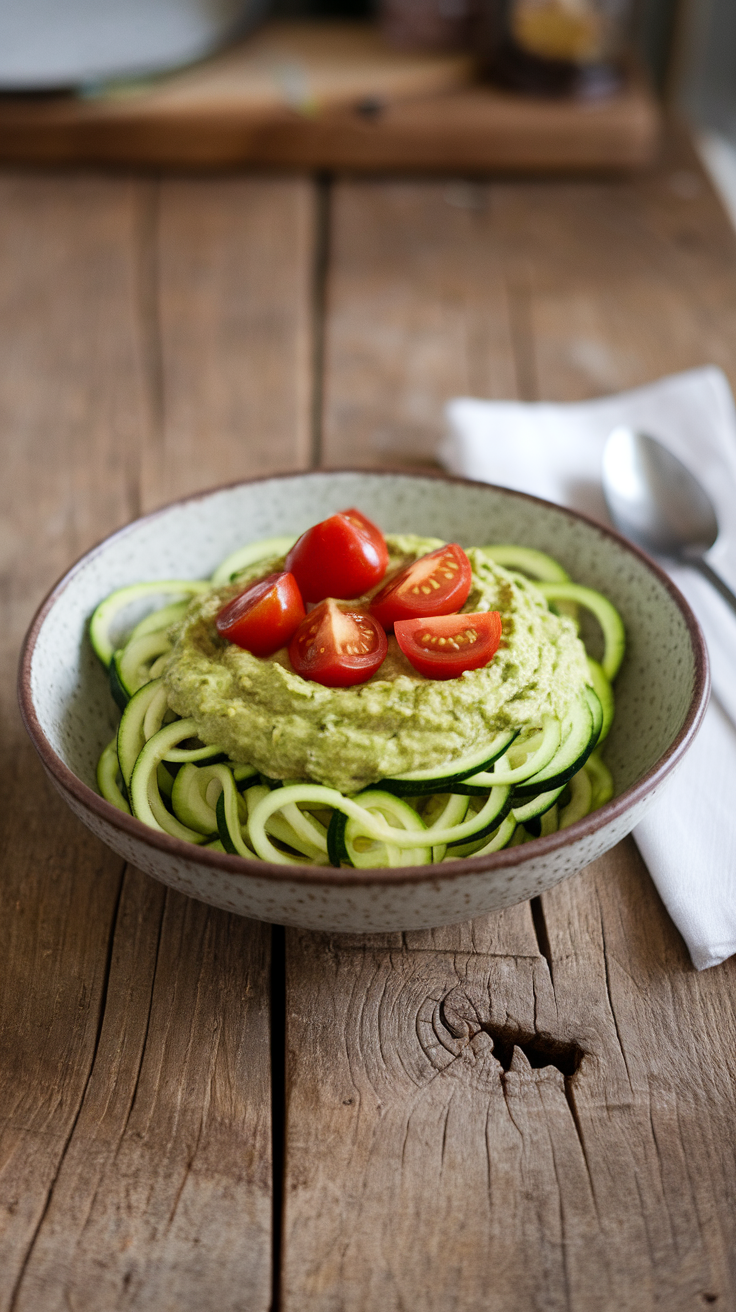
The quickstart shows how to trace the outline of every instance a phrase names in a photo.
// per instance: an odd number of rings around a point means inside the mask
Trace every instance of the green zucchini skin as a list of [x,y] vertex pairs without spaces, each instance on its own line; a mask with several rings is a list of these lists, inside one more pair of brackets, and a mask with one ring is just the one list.
[[615,711],[615,700],[612,686],[603,671],[601,665],[590,657],[588,657],[588,664],[590,672],[592,688],[601,703],[603,718],[598,741],[599,746],[607,738],[613,720]]
[[157,691],[160,681],[153,681],[139,690],[126,705],[118,727],[117,742],[117,752],[123,778],[128,789],[138,756],[145,745],[143,726],[146,711]]
[[223,791],[218,798],[216,806],[216,814],[219,837],[223,847],[227,853],[234,855],[238,855],[237,850],[232,841],[230,834],[225,812],[225,796]]
[[113,654],[108,667],[108,675],[110,690],[114,701],[121,711],[125,711],[127,705],[130,700],[130,696],[121,679],[119,669],[119,658],[123,652],[118,651]]
[[215,587],[237,580],[238,574],[243,572],[250,566],[262,560],[285,557],[297,539],[292,536],[280,536],[257,541],[239,549],[231,554],[220,564],[211,577],[210,584]]
[[570,583],[570,576],[554,558],[539,550],[514,544],[496,544],[481,548],[482,553],[504,568],[521,571],[537,582],[562,583]]
[[492,818],[488,820],[476,831],[455,843],[451,842],[447,844],[448,851],[457,846],[461,846],[470,841],[477,841],[485,838],[495,831],[510,813],[512,806],[512,789],[507,788],[507,795]]
[[345,840],[345,831],[348,818],[342,811],[334,810],[328,828],[327,836],[328,854],[331,866],[339,868],[344,863],[351,865]]
[[564,784],[541,793],[530,799],[520,799],[511,809],[517,823],[523,824],[529,832],[533,832],[533,827],[529,829],[530,823],[538,820],[555,805],[563,791]]
[[[504,754],[519,735],[520,729],[510,729],[497,735],[488,747],[465,758],[461,758],[444,769],[440,767],[433,771],[426,770],[408,773],[404,776],[382,779],[371,787],[402,797],[411,796],[426,796],[442,792],[467,791],[455,786],[466,779],[489,768]],[[469,786],[472,795],[488,794],[489,788],[487,784],[478,788]]]
[[[388,859],[385,864],[395,866],[432,863],[432,850],[427,827],[418,812],[403,799],[379,789],[364,790],[353,799],[357,805],[362,806],[368,813],[375,812],[393,828],[398,827],[412,836],[413,842],[397,848],[395,839],[383,848]],[[349,864],[356,868],[371,868],[385,863],[375,860],[375,847],[371,858],[366,850],[357,849],[357,840],[366,836],[359,821],[348,815],[344,833],[344,843]],[[377,847],[380,852],[383,846],[379,841]]]
[[609,682],[613,680],[618,672],[625,652],[626,639],[624,626],[620,615],[607,597],[593,589],[578,584],[567,582],[541,582],[536,585],[548,601],[564,600],[576,603],[588,610],[595,616],[603,632],[604,644],[604,654],[601,664],[603,671]]
[[593,719],[593,728],[592,733],[595,738],[595,746],[599,742],[602,730],[604,719],[604,710],[600,698],[593,687],[587,687],[583,693],[590,708]]
[[519,801],[564,785],[582,767],[597,743],[603,716],[599,700],[591,688],[586,688],[585,695],[572,713],[573,725],[569,734],[565,736],[556,754],[544,769],[529,779],[517,784],[514,790],[514,796]]
[[149,596],[168,596],[191,597],[208,589],[209,584],[201,580],[164,580],[128,585],[117,589],[99,603],[92,615],[89,624],[89,636],[94,651],[103,666],[108,667],[114,652],[111,631],[115,621],[124,610],[133,603]]
[[217,836],[219,829],[215,810],[207,803],[205,795],[208,784],[217,778],[217,773],[207,766],[201,767],[193,762],[182,764],[178,771],[171,790],[171,805],[175,815],[182,823],[210,838]]
[[96,774],[96,779],[99,791],[102,796],[119,810],[130,814],[130,809],[126,783],[121,778],[121,786],[118,785],[117,778],[120,769],[117,753],[117,741],[115,737],[103,751],[98,762]]

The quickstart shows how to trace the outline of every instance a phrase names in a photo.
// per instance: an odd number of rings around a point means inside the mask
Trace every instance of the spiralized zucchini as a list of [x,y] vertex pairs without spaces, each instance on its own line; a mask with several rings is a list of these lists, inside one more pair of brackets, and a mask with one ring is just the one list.
[[[90,633],[94,649],[109,672],[112,693],[123,712],[116,737],[103,749],[96,772],[100,794],[121,811],[131,813],[152,829],[210,849],[284,865],[331,865],[361,868],[416,866],[487,854],[567,828],[613,797],[613,779],[600,754],[614,715],[612,682],[624,656],[624,630],[619,614],[604,595],[572,582],[563,567],[543,552],[503,543],[483,549],[489,557],[574,615],[580,606],[595,615],[603,633],[604,653],[600,663],[589,656],[590,685],[562,721],[550,716],[520,732],[506,730],[462,761],[382,780],[351,797],[323,784],[266,779],[250,764],[229,760],[217,746],[200,743],[195,720],[179,718],[170,710],[162,674],[171,645],[168,629],[183,617],[191,597],[290,546],[292,538],[274,538],[242,548],[221,564],[209,582],[173,580],[125,587],[105,598],[91,618]],[[111,634],[121,625],[127,607],[149,599],[163,602],[133,625],[123,645],[115,649]]]

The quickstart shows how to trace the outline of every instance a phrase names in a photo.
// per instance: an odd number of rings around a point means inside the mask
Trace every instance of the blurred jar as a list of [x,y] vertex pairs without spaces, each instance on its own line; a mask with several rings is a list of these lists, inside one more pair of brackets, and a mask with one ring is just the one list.
[[621,81],[621,62],[630,34],[631,0],[477,0],[475,44],[488,74],[503,85],[532,94],[553,96],[571,94],[591,98],[604,96],[614,91]]
[[391,45],[404,50],[452,50],[469,48],[473,39],[473,34],[476,0],[379,0],[379,18],[382,34]]

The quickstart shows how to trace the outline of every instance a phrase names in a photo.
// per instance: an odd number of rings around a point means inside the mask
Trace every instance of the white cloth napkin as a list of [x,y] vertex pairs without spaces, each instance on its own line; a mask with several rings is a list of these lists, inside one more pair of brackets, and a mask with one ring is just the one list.
[[[736,590],[736,409],[725,374],[713,366],[685,372],[623,394],[574,404],[491,402],[467,398],[452,399],[446,409],[447,433],[440,449],[440,460],[453,474],[512,487],[582,511],[610,523],[601,488],[602,451],[609,432],[620,423],[644,430],[664,442],[702,481],[716,506],[721,533],[708,559]],[[714,695],[698,738],[667,788],[634,832],[635,840],[671,917],[684,937],[696,969],[717,965],[736,951],[736,616],[703,577],[687,568],[673,567],[668,570],[690,602],[704,629],[711,659]]]

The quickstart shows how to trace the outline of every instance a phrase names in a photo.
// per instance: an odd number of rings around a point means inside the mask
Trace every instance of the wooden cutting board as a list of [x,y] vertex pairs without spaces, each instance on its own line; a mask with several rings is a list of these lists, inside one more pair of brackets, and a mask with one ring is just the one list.
[[475,62],[464,54],[409,54],[391,49],[369,23],[272,23],[247,40],[195,66],[156,80],[108,89],[96,96],[0,97],[0,161],[45,164],[99,164],[206,169],[250,165],[313,169],[469,171],[508,170],[622,169],[646,166],[655,153],[659,129],[659,109],[642,76],[633,69],[619,94],[598,103],[528,99],[475,82]]

